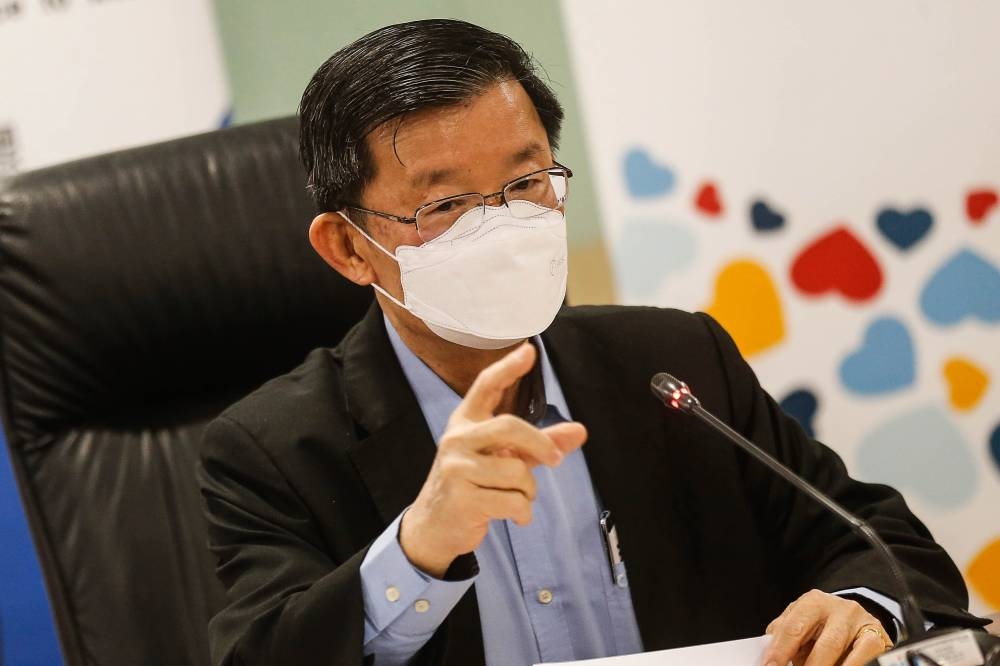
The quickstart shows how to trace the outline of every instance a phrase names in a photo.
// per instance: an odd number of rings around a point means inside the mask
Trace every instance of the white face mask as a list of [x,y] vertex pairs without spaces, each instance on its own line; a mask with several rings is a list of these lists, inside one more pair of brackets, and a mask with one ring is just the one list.
[[376,284],[371,286],[420,319],[438,336],[453,343],[479,349],[497,349],[510,346],[542,332],[551,324],[564,299],[567,276],[567,242],[564,216],[560,212],[523,201],[515,201],[510,205],[522,207],[519,212],[527,217],[514,217],[506,206],[478,208],[467,212],[444,234],[421,246],[399,246],[394,256],[341,213],[343,217],[373,244],[399,264],[403,296],[402,303]]

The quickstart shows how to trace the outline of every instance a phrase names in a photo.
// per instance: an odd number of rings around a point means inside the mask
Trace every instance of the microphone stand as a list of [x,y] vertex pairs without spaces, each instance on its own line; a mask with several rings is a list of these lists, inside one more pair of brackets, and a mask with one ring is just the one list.
[[[965,650],[959,654],[968,654],[969,646],[958,644],[972,642],[980,652],[978,665],[1000,666],[1000,638],[983,632],[957,629],[926,631],[924,616],[903,574],[899,562],[887,545],[867,522],[856,516],[762,449],[702,407],[700,402],[685,383],[666,373],[657,373],[651,380],[650,386],[654,395],[670,408],[693,415],[714,429],[798,490],[813,499],[845,523],[878,553],[890,572],[894,583],[903,618],[903,625],[898,628],[898,641],[895,647],[868,665],[890,664],[905,666],[947,666],[948,662],[936,662],[930,654],[953,654],[955,650]],[[976,663],[971,657],[961,664]],[[940,644],[944,647],[940,650],[935,648]]]

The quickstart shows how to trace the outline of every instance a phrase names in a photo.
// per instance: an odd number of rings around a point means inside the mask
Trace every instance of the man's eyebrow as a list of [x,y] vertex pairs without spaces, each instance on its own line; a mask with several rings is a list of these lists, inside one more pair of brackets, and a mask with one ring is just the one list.
[[441,168],[417,173],[411,180],[413,186],[419,188],[428,188],[438,184],[453,176],[457,170],[450,168]]
[[511,156],[508,161],[511,166],[516,166],[541,153],[545,152],[545,148],[540,143],[533,141]]

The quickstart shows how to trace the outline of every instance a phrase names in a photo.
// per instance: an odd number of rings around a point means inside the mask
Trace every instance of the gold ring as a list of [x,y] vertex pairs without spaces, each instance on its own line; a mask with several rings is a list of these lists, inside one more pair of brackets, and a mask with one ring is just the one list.
[[861,638],[863,633],[873,633],[883,644],[883,648],[886,650],[893,648],[893,644],[881,628],[873,624],[863,625],[856,635],[854,643],[857,643]]

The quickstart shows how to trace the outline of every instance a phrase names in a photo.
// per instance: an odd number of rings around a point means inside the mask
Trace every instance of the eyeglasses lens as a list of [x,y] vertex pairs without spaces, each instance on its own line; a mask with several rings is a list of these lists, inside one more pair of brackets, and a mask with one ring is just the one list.
[[428,242],[442,235],[454,225],[460,217],[475,208],[483,206],[484,202],[481,195],[471,194],[449,198],[421,208],[417,214],[416,221],[418,233],[424,242]]
[[568,182],[564,173],[560,171],[552,171],[532,174],[509,184],[504,191],[505,198],[508,202],[519,201],[525,201],[551,209],[556,209],[562,206],[566,198]]
[[[550,209],[557,209],[563,206],[567,196],[568,178],[561,169],[528,175],[508,184],[503,193],[507,203],[524,201]],[[475,208],[485,206],[483,196],[476,194],[470,194],[448,198],[422,208],[417,212],[416,223],[418,234],[425,243],[437,238],[446,232],[464,215]],[[537,213],[537,208],[512,205],[509,210],[516,217],[529,217]]]

